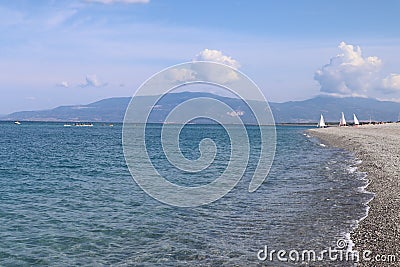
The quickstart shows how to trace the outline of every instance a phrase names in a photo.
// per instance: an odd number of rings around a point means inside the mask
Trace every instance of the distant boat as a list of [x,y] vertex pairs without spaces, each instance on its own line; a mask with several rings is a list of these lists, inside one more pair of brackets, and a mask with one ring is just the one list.
[[339,126],[346,126],[347,125],[343,111],[341,114],[341,118],[339,124]]
[[22,124],[18,121],[15,121],[14,124],[18,125]]
[[69,124],[64,124],[64,127],[71,127],[73,125]]
[[353,115],[354,125],[359,125],[360,124],[358,119],[354,113]]
[[323,115],[321,113],[319,124],[318,122],[318,127],[321,128],[325,128],[326,126]]
[[93,124],[91,123],[75,123],[74,126],[79,127],[93,127]]

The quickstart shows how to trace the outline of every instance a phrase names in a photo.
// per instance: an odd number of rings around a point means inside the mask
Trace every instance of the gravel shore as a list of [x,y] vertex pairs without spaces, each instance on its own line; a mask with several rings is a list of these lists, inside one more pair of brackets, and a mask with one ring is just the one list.
[[356,266],[400,266],[400,123],[390,123],[392,124],[374,125],[365,125],[357,127],[333,127],[322,129],[312,129],[307,132],[312,135],[318,138],[328,145],[339,147],[349,150],[355,153],[356,157],[363,160],[359,170],[368,173],[368,179],[370,183],[367,190],[376,194],[374,199],[369,203],[370,209],[368,215],[351,234],[351,238],[355,245],[354,249],[360,252],[367,250],[373,251],[373,255],[396,255],[397,263],[379,262],[363,262]]

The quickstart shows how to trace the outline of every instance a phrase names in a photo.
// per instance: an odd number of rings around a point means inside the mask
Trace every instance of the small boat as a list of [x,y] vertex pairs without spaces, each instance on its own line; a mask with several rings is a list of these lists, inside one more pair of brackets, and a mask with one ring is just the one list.
[[354,125],[357,126],[360,124],[358,119],[354,113],[353,115]]
[[64,124],[64,127],[71,127],[73,125],[69,124]]
[[93,127],[93,124],[91,123],[75,123],[74,126],[79,127]]
[[325,123],[323,115],[321,113],[319,124],[318,122],[318,127],[321,128],[326,128],[327,127]]
[[347,125],[343,111],[341,114],[341,118],[339,124],[339,126],[346,126]]
[[18,121],[15,121],[14,124],[18,125],[22,124]]

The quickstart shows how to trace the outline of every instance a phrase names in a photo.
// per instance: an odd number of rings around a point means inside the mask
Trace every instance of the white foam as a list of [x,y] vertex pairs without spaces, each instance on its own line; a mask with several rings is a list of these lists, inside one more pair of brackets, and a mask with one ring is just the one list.
[[366,215],[362,217],[358,220],[356,222],[356,228],[357,228],[360,222],[367,218],[369,213],[370,207],[368,204],[373,198],[373,197],[368,201],[366,201],[368,202],[363,204],[366,206]]
[[353,166],[349,166],[347,169],[348,172],[352,174],[353,173],[355,173],[357,171],[358,167]]
[[[357,188],[357,191],[363,193],[371,194],[372,195],[370,199],[365,202],[361,203],[365,206],[365,215],[359,219],[354,221],[354,225],[353,230],[358,228],[359,224],[365,219],[367,218],[369,213],[370,207],[368,204],[373,200],[376,194],[367,190],[366,189],[370,183],[367,177],[367,173],[361,172],[360,171],[358,178],[360,180],[366,181],[368,182],[364,185]],[[348,241],[348,251],[351,251],[355,244],[354,243],[351,239],[350,233],[346,233],[346,238]],[[351,168],[355,168],[354,173],[357,169],[357,167],[349,167]],[[359,160],[356,162],[360,162],[359,164],[363,161]]]
[[348,246],[347,247],[347,251],[352,251],[355,244],[354,243],[351,239],[351,237],[350,233],[345,233],[345,238],[348,242],[347,241]]

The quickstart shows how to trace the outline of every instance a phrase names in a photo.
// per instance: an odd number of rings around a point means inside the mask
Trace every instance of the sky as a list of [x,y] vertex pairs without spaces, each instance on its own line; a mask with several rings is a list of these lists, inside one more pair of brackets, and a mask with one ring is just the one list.
[[62,105],[85,104],[109,97],[132,96],[139,86],[152,75],[172,65],[199,59],[223,62],[237,68],[251,78],[260,88],[268,101],[277,102],[308,99],[322,93],[343,96],[371,97],[386,100],[400,101],[400,19],[398,15],[400,1],[339,0],[335,1],[233,1],[113,0],[36,0],[11,0],[0,2],[0,115],[23,110],[49,109]]

